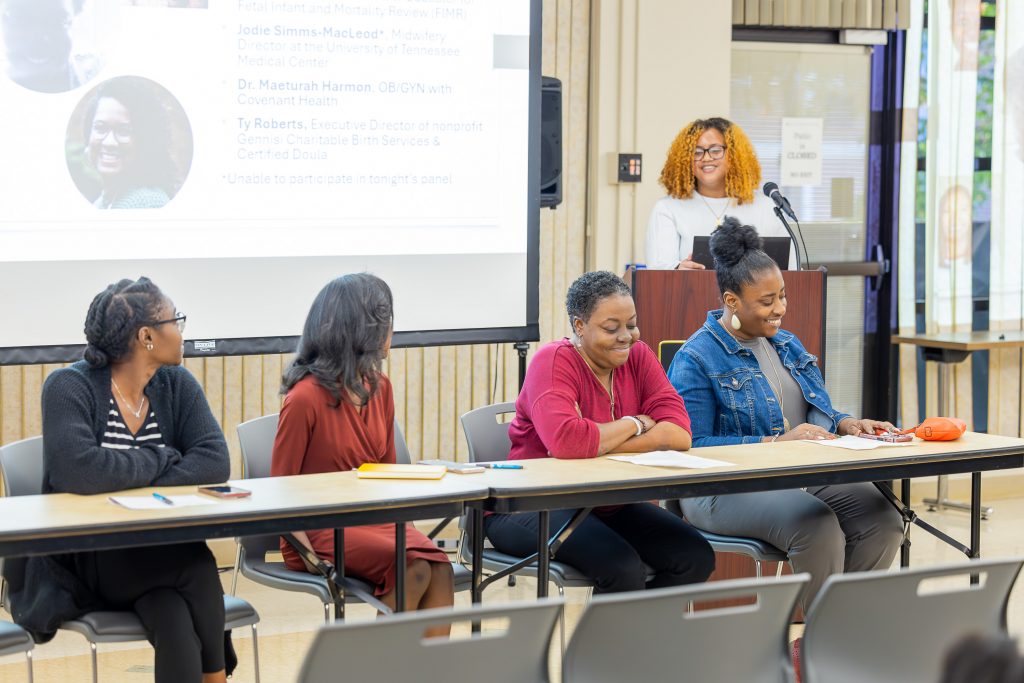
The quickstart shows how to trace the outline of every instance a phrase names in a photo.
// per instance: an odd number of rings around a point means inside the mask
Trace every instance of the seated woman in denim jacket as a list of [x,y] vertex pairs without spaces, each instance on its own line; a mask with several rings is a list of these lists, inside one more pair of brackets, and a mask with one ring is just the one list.
[[[705,324],[680,348],[669,370],[669,378],[689,409],[694,447],[827,438],[893,427],[890,423],[852,417],[833,408],[815,359],[793,334],[780,328],[787,306],[785,283],[776,263],[760,249],[761,242],[755,229],[729,217],[712,235],[710,245],[725,309],[709,312]],[[901,517],[871,483],[859,483],[686,499],[682,503],[687,520],[699,528],[718,533],[763,539],[788,553],[794,572],[808,572],[813,576],[802,600],[805,611],[829,574],[890,567],[902,539]]]

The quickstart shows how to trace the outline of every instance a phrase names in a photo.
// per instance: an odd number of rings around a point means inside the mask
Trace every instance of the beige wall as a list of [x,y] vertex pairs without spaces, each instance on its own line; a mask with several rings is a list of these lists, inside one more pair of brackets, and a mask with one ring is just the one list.
[[[540,332],[543,341],[564,336],[569,331],[562,312],[564,293],[569,282],[583,272],[586,186],[590,3],[586,0],[544,0],[542,72],[563,80],[563,105],[564,203],[555,210],[541,211]],[[514,400],[517,388],[517,359],[510,344],[394,350],[387,368],[395,387],[396,411],[414,456],[466,458],[466,446],[457,421],[460,413],[495,400]],[[236,424],[280,409],[278,390],[284,356],[189,359],[186,364],[203,384],[212,408],[223,427],[231,448],[234,474],[239,472]],[[57,366],[0,367],[0,445],[41,433],[39,398],[43,378]]]
[[[732,8],[729,3],[700,0],[594,0],[591,42],[591,85],[592,89],[587,264],[588,268],[621,272],[625,263],[645,261],[644,236],[651,207],[665,192],[657,181],[670,144],[683,125],[694,119],[729,114]],[[638,184],[612,185],[612,154],[639,151],[643,156],[643,181]]]

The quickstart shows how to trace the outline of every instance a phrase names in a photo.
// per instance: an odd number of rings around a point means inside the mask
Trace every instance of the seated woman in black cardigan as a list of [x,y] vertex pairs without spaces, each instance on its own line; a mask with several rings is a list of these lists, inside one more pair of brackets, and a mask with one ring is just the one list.
[[[209,484],[223,482],[229,475],[228,447],[197,380],[181,365],[185,316],[176,311],[171,301],[148,278],[112,284],[94,298],[87,314],[85,360],[54,372],[43,386],[44,493],[59,492],[94,494],[136,487]],[[225,635],[223,593],[214,558],[204,542],[32,558],[20,581],[12,580],[12,615],[43,639],[63,622],[95,609],[136,611],[155,650],[155,680],[159,683],[224,683],[226,662],[235,658]]]

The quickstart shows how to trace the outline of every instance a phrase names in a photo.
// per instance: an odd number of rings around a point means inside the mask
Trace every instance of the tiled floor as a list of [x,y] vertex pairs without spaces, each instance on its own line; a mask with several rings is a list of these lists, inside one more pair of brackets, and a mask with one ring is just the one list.
[[[322,611],[316,599],[305,595],[275,591],[249,582],[242,578],[239,582],[238,595],[250,601],[260,611],[259,642],[262,682],[281,683],[295,680],[303,656],[315,631],[322,622]],[[53,641],[35,649],[36,683],[87,683],[90,679],[88,646],[79,635],[61,632]],[[1023,497],[990,501],[997,510],[991,520],[983,523],[983,557],[1024,556],[1024,535],[1021,531],[1024,520],[1024,501]],[[102,646],[100,652],[100,681],[151,681],[152,652],[146,642]],[[956,552],[918,529],[913,534],[913,567],[962,561]],[[940,513],[922,513],[926,520],[966,541],[969,531],[967,514],[947,511]],[[251,640],[247,630],[235,632],[240,665],[232,681],[242,683],[254,682]],[[504,601],[528,599],[535,593],[535,583],[521,579],[513,589],[503,585],[488,590],[486,601],[492,604]],[[0,657],[0,683],[21,683],[27,679],[23,656]],[[1024,582],[1020,582],[1012,597],[1009,612],[1009,629],[1015,636],[1024,635]],[[569,601],[568,624],[570,630],[578,617],[586,594],[581,589],[569,589],[566,596]],[[373,612],[363,605],[349,608],[349,619],[373,619]],[[468,594],[457,596],[457,604],[468,604]],[[225,575],[225,588],[229,586],[229,577]],[[0,618],[10,618],[7,614],[0,612]]]

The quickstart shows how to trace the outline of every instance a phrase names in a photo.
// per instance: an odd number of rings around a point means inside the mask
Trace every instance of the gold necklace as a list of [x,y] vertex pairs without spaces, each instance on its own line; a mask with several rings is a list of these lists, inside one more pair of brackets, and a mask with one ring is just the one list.
[[714,217],[716,221],[716,228],[721,226],[723,222],[725,213],[730,207],[733,199],[730,197],[721,213],[716,214],[708,202],[706,198],[698,191],[695,192],[702,201],[709,211]]
[[579,347],[574,342],[573,346],[595,378],[606,391],[609,395],[610,399],[610,404],[611,416],[614,421],[615,418],[614,374],[614,368],[609,376],[609,386],[605,386],[592,367]]
[[767,374],[765,374],[765,378],[778,399],[783,414],[784,428],[786,432],[790,431],[790,424],[785,415],[784,396],[782,390],[782,383],[780,374],[776,363],[773,358],[775,354],[773,349],[769,347],[764,337],[759,337],[762,347],[766,353],[767,359],[772,368],[776,378],[777,385],[772,383]]
[[136,419],[140,419],[146,400],[146,396],[143,394],[141,401],[137,410],[133,409],[119,388],[116,382],[112,377],[111,381],[115,390],[128,410]]

